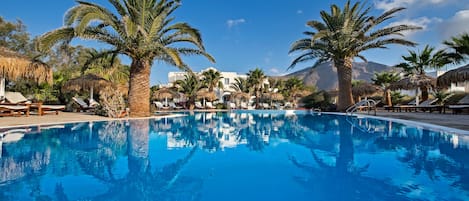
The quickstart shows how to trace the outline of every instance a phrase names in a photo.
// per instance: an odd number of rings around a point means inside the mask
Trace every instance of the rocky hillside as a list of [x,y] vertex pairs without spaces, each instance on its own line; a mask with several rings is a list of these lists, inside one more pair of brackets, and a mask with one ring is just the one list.
[[[304,84],[309,86],[311,85],[315,86],[319,89],[324,90],[335,90],[338,86],[337,77],[337,73],[336,69],[332,67],[332,63],[328,62],[320,65],[313,69],[307,68],[288,74],[279,78],[284,78],[297,77],[302,80],[303,80]],[[375,72],[390,71],[394,69],[386,65],[373,62],[353,62],[353,80],[364,80],[370,82]]]

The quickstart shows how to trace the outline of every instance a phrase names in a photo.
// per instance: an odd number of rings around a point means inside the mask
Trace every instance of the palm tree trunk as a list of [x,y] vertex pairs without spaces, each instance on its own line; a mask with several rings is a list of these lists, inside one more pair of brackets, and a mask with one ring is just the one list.
[[149,154],[149,120],[137,120],[135,121],[130,121],[129,129],[127,134],[128,162],[129,173],[133,176],[140,176],[148,171],[149,166],[149,162],[148,158]]
[[421,98],[420,102],[427,100],[429,95],[428,90],[429,89],[425,86],[421,86],[423,87],[420,87],[421,93],[422,98]]
[[384,91],[385,103],[387,106],[392,106],[392,102],[390,90],[386,88]]
[[151,62],[146,60],[133,60],[131,66],[130,73],[129,96],[128,94],[129,99],[130,117],[145,117],[150,116],[150,78]]
[[338,104],[337,109],[342,112],[345,112],[346,109],[353,104],[352,89],[352,59],[348,58],[346,58],[342,60],[334,60],[334,65],[337,69],[338,81],[339,92],[338,93]]

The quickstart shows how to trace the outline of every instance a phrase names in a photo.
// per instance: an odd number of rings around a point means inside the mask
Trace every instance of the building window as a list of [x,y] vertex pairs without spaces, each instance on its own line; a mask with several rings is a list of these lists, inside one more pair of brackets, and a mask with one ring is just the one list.
[[230,84],[229,79],[230,78],[224,78],[224,85],[229,85]]

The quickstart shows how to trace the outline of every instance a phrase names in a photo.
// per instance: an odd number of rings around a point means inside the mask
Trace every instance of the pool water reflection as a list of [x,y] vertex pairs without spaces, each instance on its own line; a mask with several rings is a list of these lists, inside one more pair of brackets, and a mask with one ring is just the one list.
[[469,136],[449,134],[382,120],[323,114],[301,113],[286,115],[276,112],[234,112],[230,113],[194,113],[183,117],[155,119],[68,124],[61,126],[32,128],[4,131],[0,152],[0,200],[230,200],[469,200]]

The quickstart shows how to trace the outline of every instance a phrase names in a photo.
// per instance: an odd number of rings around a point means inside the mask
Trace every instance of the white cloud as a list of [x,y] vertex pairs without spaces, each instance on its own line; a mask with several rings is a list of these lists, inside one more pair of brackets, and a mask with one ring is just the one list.
[[297,14],[303,14],[303,10],[297,10]]
[[448,3],[452,1],[444,0],[375,0],[374,3],[376,8],[382,10],[389,10],[393,8],[399,7],[403,7],[410,8],[417,6],[423,6],[441,4]]
[[398,21],[390,23],[388,26],[406,25],[410,25],[422,27],[422,30],[412,31],[406,31],[402,33],[406,36],[404,37],[410,37],[410,36],[418,31],[426,31],[428,30],[430,25],[436,23],[442,22],[442,19],[438,18],[433,18],[423,17],[419,17],[421,18],[409,19],[405,19]]
[[469,33],[469,26],[467,26],[469,21],[469,10],[461,10],[457,12],[456,11],[455,15],[446,22],[442,24],[442,28],[440,29],[442,32],[444,39],[448,39],[449,37],[458,35],[462,33],[467,32]]
[[227,20],[226,25],[227,23],[228,28],[231,28],[238,25],[246,22],[247,21],[243,18],[239,18],[241,19],[231,19]]

